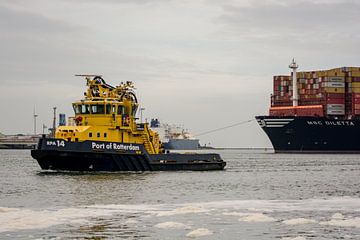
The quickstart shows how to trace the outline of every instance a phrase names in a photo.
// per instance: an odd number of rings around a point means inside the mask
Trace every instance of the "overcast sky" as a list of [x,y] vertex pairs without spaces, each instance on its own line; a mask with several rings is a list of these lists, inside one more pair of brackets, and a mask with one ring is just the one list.
[[[350,0],[262,0],[231,0],[227,1],[211,0],[76,0],[0,0],[0,112],[0,133],[33,133],[33,107],[39,115],[37,128],[39,133],[43,123],[50,127],[52,119],[52,107],[56,106],[60,112],[72,115],[71,103],[82,98],[85,87],[83,79],[74,77],[74,74],[94,73],[102,75],[112,85],[128,80],[134,81],[146,118],[158,117],[162,122],[181,124],[195,134],[252,119],[257,115],[267,114],[272,86],[272,76],[289,72],[288,65],[294,56],[302,70],[314,70],[345,66],[359,66],[360,54],[360,1]],[[271,147],[270,142],[255,121],[211,134],[200,136],[201,143],[209,143],[218,147]]]

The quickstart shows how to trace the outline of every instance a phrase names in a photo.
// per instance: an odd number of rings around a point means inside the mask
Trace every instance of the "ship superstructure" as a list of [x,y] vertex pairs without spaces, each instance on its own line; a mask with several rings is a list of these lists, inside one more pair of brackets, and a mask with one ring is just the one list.
[[360,133],[360,67],[344,67],[327,70],[313,71],[297,71],[298,66],[294,60],[289,66],[293,72],[289,75],[274,76],[273,80],[274,86],[273,93],[271,96],[271,106],[269,110],[269,115],[256,117],[259,124],[268,136],[273,145],[275,152],[352,152],[360,152],[360,144],[357,140]]
[[179,126],[174,124],[161,123],[158,119],[151,119],[150,126],[150,128],[159,133],[160,138],[164,145],[165,150],[166,149],[187,150],[194,150],[199,148],[199,140],[192,136],[190,132],[182,127]]

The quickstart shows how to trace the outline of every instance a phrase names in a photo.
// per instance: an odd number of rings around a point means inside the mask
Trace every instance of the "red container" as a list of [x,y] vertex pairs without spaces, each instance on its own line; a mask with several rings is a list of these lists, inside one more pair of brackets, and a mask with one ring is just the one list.
[[270,107],[269,114],[271,116],[295,116],[296,112],[296,109],[293,107],[272,107],[271,109]]
[[314,105],[310,106],[302,106],[296,107],[296,112],[297,116],[320,116],[320,117],[324,116],[323,106],[321,105]]
[[353,109],[356,110],[360,110],[360,104],[353,104]]
[[[352,93],[352,97],[355,98],[360,98],[360,93]],[[349,93],[349,95],[350,95],[350,94]]]
[[351,101],[355,104],[360,104],[360,98],[353,98],[353,101]]
[[360,110],[354,110],[353,113],[353,115],[360,115]]
[[352,82],[360,82],[360,77],[352,77]]
[[326,93],[326,98],[345,98],[345,94],[341,93]]
[[327,104],[345,104],[345,99],[343,98],[327,98],[326,100]]
[[313,105],[309,106],[300,106],[294,107],[290,106],[286,107],[271,107],[269,111],[270,112],[270,116],[324,116],[323,107],[322,105]]

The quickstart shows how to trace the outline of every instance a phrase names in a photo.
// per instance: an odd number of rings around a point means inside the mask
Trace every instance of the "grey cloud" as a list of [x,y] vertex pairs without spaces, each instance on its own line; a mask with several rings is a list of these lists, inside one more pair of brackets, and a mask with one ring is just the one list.
[[40,34],[42,35],[47,34],[51,34],[69,32],[78,31],[78,28],[65,22],[48,18],[38,14],[34,14],[29,12],[24,11],[20,11],[9,8],[5,6],[0,6],[0,31],[7,34],[7,35],[13,33],[25,35],[26,34],[33,34],[31,35]]
[[304,39],[309,32],[317,33],[330,32],[338,31],[342,33],[344,29],[354,29],[354,34],[359,27],[353,24],[360,20],[360,3],[353,1],[332,2],[324,3],[326,2],[319,3],[307,1],[282,1],[275,3],[266,2],[264,3],[259,1],[249,6],[245,6],[227,5],[223,7],[225,13],[217,21],[231,26],[233,31],[248,33],[255,30],[257,35],[261,36],[261,34],[271,35],[290,34],[304,35]]
[[[109,4],[137,4],[142,5],[151,4],[155,4],[167,2],[174,1],[172,0],[77,0],[77,3],[89,4],[90,3]],[[71,0],[67,0],[65,1],[74,2]]]

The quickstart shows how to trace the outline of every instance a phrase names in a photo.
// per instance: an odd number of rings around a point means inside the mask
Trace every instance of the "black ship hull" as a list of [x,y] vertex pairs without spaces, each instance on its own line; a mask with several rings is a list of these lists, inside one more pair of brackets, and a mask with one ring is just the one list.
[[173,153],[165,154],[148,154],[142,144],[129,144],[93,141],[75,142],[68,142],[61,139],[51,139],[43,138],[39,140],[38,148],[31,151],[32,157],[36,159],[43,170],[74,171],[166,171],[189,170],[195,171],[222,170],[226,164],[221,158],[219,154],[177,154]]
[[289,117],[267,116],[256,116],[256,119],[269,138],[276,153],[360,153],[360,143],[359,139],[360,135],[360,120],[336,120],[323,117]]

